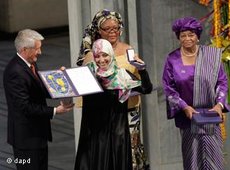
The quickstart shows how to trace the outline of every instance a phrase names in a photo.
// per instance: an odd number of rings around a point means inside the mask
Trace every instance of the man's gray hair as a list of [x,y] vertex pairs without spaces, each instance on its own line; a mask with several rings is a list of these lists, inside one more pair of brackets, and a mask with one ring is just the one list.
[[27,48],[33,48],[35,45],[35,41],[38,40],[44,40],[44,37],[36,31],[34,30],[29,29],[26,29],[19,31],[16,38],[15,37],[15,41],[14,41],[17,52],[20,52],[20,50],[26,47]]

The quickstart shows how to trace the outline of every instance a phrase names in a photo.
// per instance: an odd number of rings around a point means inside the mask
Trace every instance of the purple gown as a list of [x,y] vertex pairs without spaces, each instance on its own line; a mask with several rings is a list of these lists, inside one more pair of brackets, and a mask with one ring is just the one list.
[[[195,65],[183,65],[181,57],[179,48],[172,53],[169,55],[166,61],[163,74],[163,85],[165,93],[167,98],[172,101],[169,105],[167,112],[167,115],[169,119],[175,118],[176,127],[181,128],[185,128],[190,127],[190,120],[184,115],[186,114],[176,114],[179,112],[188,105],[193,106],[194,76],[195,69]],[[228,88],[227,83],[227,78],[222,65],[221,64],[218,75],[218,80],[216,86],[220,91],[218,94],[220,95],[216,97],[216,103],[220,102],[223,104],[225,104],[226,97]]]
[[[176,127],[180,128],[181,132],[182,140],[182,149],[183,161],[184,169],[188,170],[207,169],[212,170],[216,169],[220,170],[223,169],[222,139],[220,130],[219,125],[213,125],[213,134],[198,134],[192,133],[191,128],[191,120],[187,118],[183,110],[187,105],[194,107],[194,82],[195,72],[197,64],[195,65],[184,65],[181,58],[180,49],[177,49],[168,55],[165,65],[163,75],[163,85],[166,96],[167,106],[167,115],[168,119],[174,118]],[[217,73],[217,80],[213,90],[215,91],[216,95],[215,99],[215,103],[221,102],[224,106],[226,98],[228,86],[227,85],[227,78],[224,72],[223,66],[219,65]],[[202,57],[202,54],[205,55],[206,46],[202,46],[199,50],[199,56],[197,57]],[[213,107],[214,105],[211,106],[208,101],[204,107]],[[199,75],[200,79],[206,83],[204,80],[203,75]],[[204,67],[202,74],[210,74],[205,72],[205,68]],[[212,89],[212,87],[206,86],[205,89]],[[198,94],[202,97],[202,92]],[[202,158],[206,155],[205,159]],[[207,93],[206,96],[210,96]]]

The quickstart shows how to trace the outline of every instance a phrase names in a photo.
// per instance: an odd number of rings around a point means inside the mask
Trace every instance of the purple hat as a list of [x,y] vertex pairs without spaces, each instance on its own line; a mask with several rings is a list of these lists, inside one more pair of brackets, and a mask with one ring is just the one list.
[[201,24],[196,18],[190,17],[184,17],[186,18],[182,18],[175,20],[172,26],[172,29],[175,33],[178,39],[179,39],[180,32],[187,31],[189,30],[195,32],[198,37],[198,39],[200,39],[201,31],[202,33],[202,28]]

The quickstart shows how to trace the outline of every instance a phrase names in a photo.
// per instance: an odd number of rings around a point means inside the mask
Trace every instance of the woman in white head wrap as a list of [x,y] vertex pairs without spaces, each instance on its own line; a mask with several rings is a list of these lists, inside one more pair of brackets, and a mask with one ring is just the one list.
[[83,107],[81,129],[77,154],[75,164],[75,170],[128,170],[132,170],[132,166],[131,145],[127,113],[128,111],[127,100],[133,90],[146,94],[151,92],[152,86],[148,74],[146,70],[140,70],[141,80],[133,80],[133,75],[125,70],[117,67],[116,62],[111,44],[107,40],[99,39],[93,43],[93,51],[94,61],[87,64],[94,73],[104,89],[103,93],[94,94],[88,95],[83,97]]

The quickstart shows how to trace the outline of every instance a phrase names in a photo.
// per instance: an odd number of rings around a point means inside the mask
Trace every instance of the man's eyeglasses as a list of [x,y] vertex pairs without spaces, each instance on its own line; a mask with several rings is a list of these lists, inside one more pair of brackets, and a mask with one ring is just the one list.
[[113,28],[108,27],[104,28],[100,27],[100,29],[107,33],[109,33],[113,31],[116,32],[120,31],[120,28],[122,27],[111,27]]

